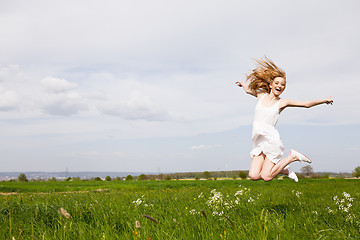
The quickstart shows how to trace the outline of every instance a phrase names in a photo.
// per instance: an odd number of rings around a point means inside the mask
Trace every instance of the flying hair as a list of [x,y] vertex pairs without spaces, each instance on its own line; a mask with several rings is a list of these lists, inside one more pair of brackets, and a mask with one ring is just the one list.
[[246,80],[249,81],[249,85],[248,85],[251,90],[258,92],[265,92],[270,93],[270,85],[275,78],[277,77],[281,77],[285,79],[286,81],[286,75],[285,71],[284,71],[277,66],[276,66],[274,62],[265,56],[264,59],[253,59],[257,62],[257,67],[254,69],[252,71],[248,76],[247,74]]

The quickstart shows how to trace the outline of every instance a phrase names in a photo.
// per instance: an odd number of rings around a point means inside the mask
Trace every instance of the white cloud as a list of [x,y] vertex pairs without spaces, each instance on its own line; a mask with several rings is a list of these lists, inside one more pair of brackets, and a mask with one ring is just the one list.
[[36,92],[32,91],[32,87],[25,73],[20,70],[20,66],[16,64],[12,64],[4,66],[0,66],[0,111],[5,111],[6,115],[11,115],[19,110],[24,110],[24,106],[32,105],[30,99],[24,99],[24,95],[29,94],[29,95],[34,94],[38,95]]
[[189,149],[194,150],[201,150],[208,149],[217,148],[221,146],[222,145],[216,144],[218,145],[206,145],[203,144],[199,145],[193,146]]
[[88,151],[84,152],[74,152],[62,154],[59,154],[63,157],[78,158],[95,158],[99,160],[103,159],[114,158],[125,158],[127,155],[125,153],[121,152],[107,152],[91,151]]
[[25,75],[20,71],[20,66],[15,64],[11,64],[0,68],[0,82],[8,81],[12,81],[22,79],[24,79]]
[[48,95],[44,98],[44,102],[42,108],[42,110],[46,113],[54,115],[58,115],[67,116],[76,114],[80,112],[88,109],[88,106],[86,100],[82,98],[82,96],[76,93],[62,93],[60,94],[56,94]]
[[46,77],[41,80],[41,86],[43,86],[46,92],[41,94],[41,104],[39,107],[46,113],[53,115],[58,115],[67,116],[77,114],[82,111],[89,110],[88,104],[89,104],[88,100],[78,91],[78,84],[71,82],[67,80],[54,77]]
[[19,100],[18,96],[15,91],[8,90],[4,90],[0,89],[0,111],[9,111],[18,108]]
[[129,120],[133,120],[142,119],[152,121],[160,121],[169,120],[170,118],[169,114],[156,108],[153,104],[150,97],[144,95],[136,90],[130,93],[130,98],[126,101],[118,103],[109,103],[101,104],[98,108],[102,113],[119,117]]
[[75,83],[73,83],[66,80],[53,77],[47,77],[43,79],[42,80],[41,82],[42,84],[48,92],[54,93],[58,93],[67,92],[73,90],[74,90],[79,86]]

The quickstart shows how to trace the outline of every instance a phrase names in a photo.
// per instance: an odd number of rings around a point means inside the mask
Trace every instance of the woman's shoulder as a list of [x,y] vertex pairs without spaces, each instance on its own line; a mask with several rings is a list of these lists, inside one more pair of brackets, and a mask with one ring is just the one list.
[[263,92],[258,92],[257,95],[257,99],[260,100],[269,93]]
[[293,100],[288,99],[284,99],[280,98],[279,101],[281,101],[281,104],[283,105],[287,105]]
[[279,107],[281,113],[286,107],[287,107],[291,104],[292,100],[288,99],[280,99],[279,102]]

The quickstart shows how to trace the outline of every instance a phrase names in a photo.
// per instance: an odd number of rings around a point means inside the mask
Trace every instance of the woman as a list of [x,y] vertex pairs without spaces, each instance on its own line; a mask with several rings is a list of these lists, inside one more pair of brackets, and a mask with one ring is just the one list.
[[282,159],[284,147],[278,132],[275,127],[280,113],[287,107],[303,107],[308,108],[325,103],[332,105],[333,101],[331,98],[319,100],[305,101],[297,101],[286,99],[281,99],[280,96],[286,87],[286,75],[284,71],[278,67],[270,59],[266,58],[256,60],[258,65],[247,77],[248,85],[241,81],[237,81],[236,84],[244,89],[247,94],[257,97],[258,101],[255,110],[255,116],[252,135],[253,148],[251,152],[252,160],[249,171],[249,177],[253,180],[259,180],[270,181],[279,173],[289,175],[287,176],[297,182],[298,180],[297,175],[287,167],[291,162],[300,161],[311,163],[311,160],[304,155],[292,149],[289,155]]

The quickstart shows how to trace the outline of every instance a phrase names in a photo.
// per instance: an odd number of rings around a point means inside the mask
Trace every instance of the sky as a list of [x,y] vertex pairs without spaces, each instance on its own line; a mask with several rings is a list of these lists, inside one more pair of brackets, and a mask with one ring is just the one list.
[[[331,96],[335,102],[332,106],[322,105],[308,109],[292,108],[282,112],[277,127],[285,146],[285,155],[292,148],[305,154],[313,160],[312,168],[316,171],[350,172],[360,164],[360,111],[358,106],[360,43],[359,14],[360,2],[356,0],[253,1],[177,0],[94,1],[90,0],[35,1],[0,1],[0,171],[64,171],[165,172],[247,170],[250,164],[251,130],[256,99],[235,85],[236,80],[245,80],[246,76],[255,66],[253,59],[267,56],[287,72],[287,87],[281,98],[297,100],[325,99]],[[298,172],[305,164],[296,162],[291,165]]]

